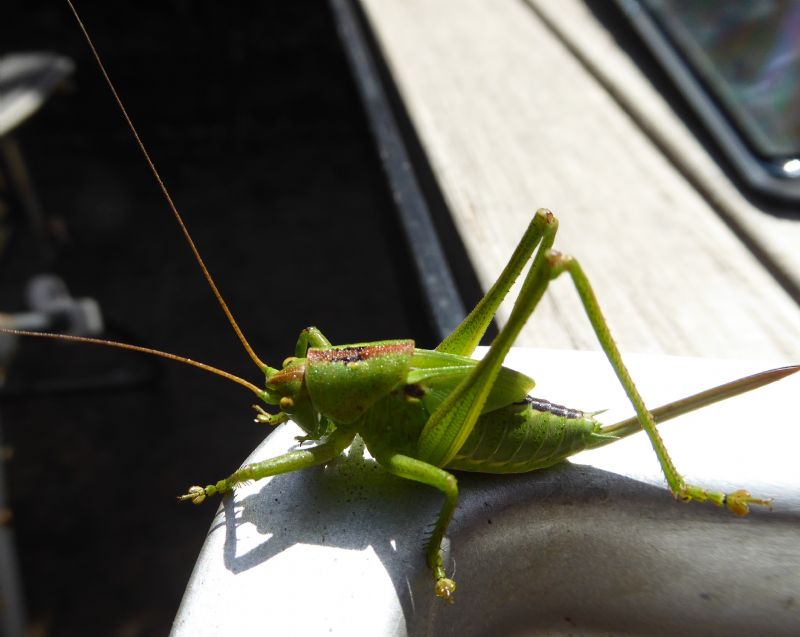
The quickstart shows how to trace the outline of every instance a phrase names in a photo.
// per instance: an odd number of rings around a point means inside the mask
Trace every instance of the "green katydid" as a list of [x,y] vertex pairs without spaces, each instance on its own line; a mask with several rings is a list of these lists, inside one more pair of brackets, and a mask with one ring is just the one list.
[[[273,426],[292,418],[305,432],[304,440],[317,443],[265,461],[242,467],[224,479],[206,486],[192,486],[179,500],[200,504],[211,495],[228,493],[244,482],[332,462],[359,435],[376,461],[390,473],[434,487],[444,493],[444,502],[427,549],[427,563],[432,572],[436,595],[451,602],[456,586],[444,569],[441,545],[458,499],[457,480],[449,470],[507,473],[531,471],[556,464],[581,450],[603,446],[642,429],[649,437],[672,495],[683,501],[709,502],[745,516],[750,505],[771,506],[768,499],[752,496],[744,489],[722,494],[686,482],[673,464],[657,430],[656,423],[774,381],[800,370],[800,365],[772,370],[708,390],[649,412],[624,365],[589,282],[577,260],[553,249],[559,222],[549,210],[538,210],[498,280],[463,322],[434,350],[417,349],[411,339],[333,346],[316,327],[302,330],[293,353],[279,368],[266,365],[253,351],[212,279],[182,219],[123,106],[83,25],[78,20],[103,74],[200,267],[220,305],[250,358],[266,377],[263,387],[208,365],[172,354],[113,341],[24,332],[18,334],[59,338],[132,350],[175,360],[215,373],[250,389],[264,404],[279,408],[273,414],[258,406],[256,420]],[[591,415],[528,396],[534,385],[533,379],[502,366],[506,355],[552,280],[565,273],[571,278],[601,346],[636,412],[636,418],[604,426]],[[503,299],[530,262],[510,317],[480,362],[470,358]]]

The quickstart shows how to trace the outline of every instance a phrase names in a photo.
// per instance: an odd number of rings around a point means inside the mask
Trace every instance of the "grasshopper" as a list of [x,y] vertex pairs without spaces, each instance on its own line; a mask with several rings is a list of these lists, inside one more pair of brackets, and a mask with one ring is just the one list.
[[[720,386],[649,411],[624,364],[589,281],[577,259],[553,249],[559,222],[550,210],[538,209],[497,281],[460,325],[433,350],[416,348],[413,340],[404,339],[334,346],[315,326],[302,330],[292,353],[278,368],[268,365],[254,352],[212,278],[182,218],[123,105],[88,34],[71,3],[67,0],[99,65],[101,71],[208,284],[250,359],[265,377],[261,386],[220,369],[171,353],[109,340],[1,329],[11,333],[75,341],[136,351],[181,362],[223,377],[248,389],[273,412],[256,405],[256,422],[274,426],[292,419],[305,433],[301,440],[316,443],[239,469],[216,483],[190,486],[177,500],[200,504],[213,495],[230,493],[241,483],[330,463],[359,437],[377,462],[389,473],[430,486],[442,492],[444,501],[425,553],[433,577],[435,595],[452,603],[457,583],[446,573],[441,546],[458,500],[458,485],[453,470],[504,474],[534,471],[560,463],[579,451],[605,446],[642,429],[650,439],[672,496],[682,501],[708,502],[745,516],[751,505],[770,507],[772,501],[739,489],[725,494],[686,482],[673,463],[657,430],[657,423],[766,384],[798,371],[800,366],[775,369]],[[637,416],[611,425],[604,425],[591,414],[532,397],[533,379],[503,366],[504,359],[552,280],[564,274],[571,279],[596,336]],[[508,320],[480,362],[470,358],[505,296],[527,266],[522,285]]]

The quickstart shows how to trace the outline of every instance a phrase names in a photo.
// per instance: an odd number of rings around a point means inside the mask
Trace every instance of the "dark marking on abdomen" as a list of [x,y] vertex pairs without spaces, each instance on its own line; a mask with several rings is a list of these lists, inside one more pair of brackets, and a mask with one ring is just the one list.
[[514,404],[527,404],[533,409],[537,411],[550,413],[556,416],[571,419],[579,419],[585,416],[584,412],[553,403],[548,400],[527,396],[524,400],[520,401]]
[[418,384],[408,384],[404,386],[404,392],[407,396],[420,399],[424,397],[425,393],[424,389]]

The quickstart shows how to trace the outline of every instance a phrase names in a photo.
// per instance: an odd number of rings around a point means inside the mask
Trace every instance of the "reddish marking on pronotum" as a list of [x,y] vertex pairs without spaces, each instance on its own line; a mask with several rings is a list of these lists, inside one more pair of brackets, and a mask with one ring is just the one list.
[[312,362],[351,363],[393,354],[412,354],[414,347],[413,341],[404,341],[399,343],[374,344],[342,348],[322,349],[310,348],[307,353],[308,360]]

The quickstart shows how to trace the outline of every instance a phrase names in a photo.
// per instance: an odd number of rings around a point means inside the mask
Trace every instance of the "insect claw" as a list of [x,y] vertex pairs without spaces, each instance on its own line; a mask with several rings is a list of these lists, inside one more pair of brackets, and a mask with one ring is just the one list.
[[437,580],[435,586],[435,592],[436,596],[442,598],[447,603],[452,604],[454,601],[454,593],[456,589],[456,585],[453,579],[443,577]]
[[260,405],[255,404],[251,406],[257,413],[255,418],[255,422],[275,426],[284,422],[287,420],[287,416],[282,411],[276,414],[272,414],[263,409]]
[[187,493],[177,497],[178,501],[182,501],[191,500],[192,504],[198,505],[202,503],[206,498],[206,493],[204,488],[198,485],[194,485],[189,488]]
[[725,504],[730,511],[739,516],[743,516],[749,514],[749,505],[765,506],[771,511],[773,499],[764,499],[752,497],[748,491],[741,489],[729,494],[725,495]]

